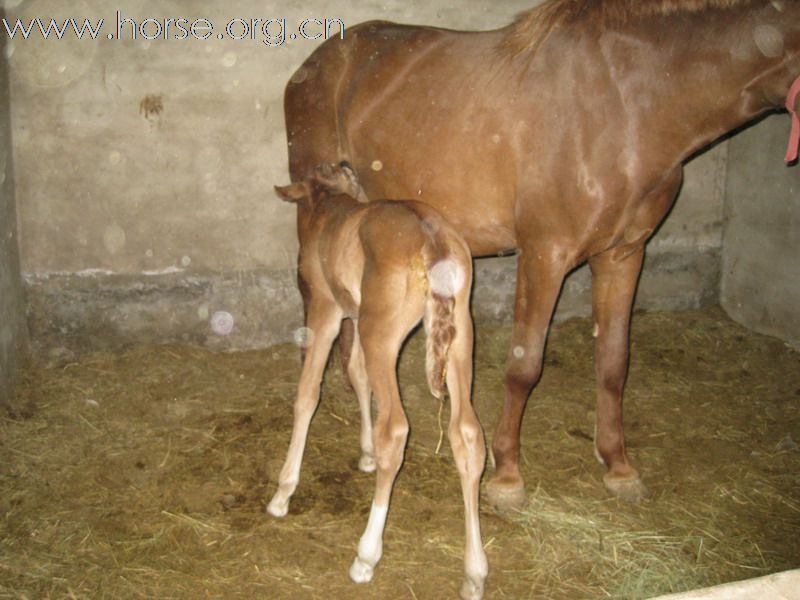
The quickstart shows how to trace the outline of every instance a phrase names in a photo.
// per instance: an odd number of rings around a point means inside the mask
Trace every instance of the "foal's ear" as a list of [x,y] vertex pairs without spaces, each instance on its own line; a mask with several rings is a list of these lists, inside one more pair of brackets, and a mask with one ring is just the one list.
[[309,198],[310,191],[306,182],[302,181],[303,182],[297,182],[284,186],[274,186],[274,190],[281,199],[288,202],[299,203]]

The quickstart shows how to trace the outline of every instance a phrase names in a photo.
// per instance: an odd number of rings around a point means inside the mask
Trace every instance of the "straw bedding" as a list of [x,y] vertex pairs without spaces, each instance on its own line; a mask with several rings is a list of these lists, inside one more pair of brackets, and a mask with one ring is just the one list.
[[[1,411],[0,432],[0,598],[411,598],[456,597],[462,571],[463,517],[458,478],[446,442],[437,455],[438,406],[424,384],[424,342],[417,333],[406,346],[398,373],[412,429],[405,465],[398,478],[386,532],[383,558],[372,583],[357,587],[346,576],[369,510],[374,476],[358,472],[358,416],[356,403],[338,368],[328,368],[322,401],[312,426],[301,482],[286,518],[278,521],[264,513],[286,450],[291,428],[291,406],[300,369],[297,348],[288,345],[255,352],[216,354],[190,346],[143,347],[86,355],[71,363],[29,369],[14,403]],[[582,318],[554,326],[548,346],[543,379],[528,405],[523,430],[523,470],[531,500],[524,511],[502,516],[482,507],[483,534],[490,563],[487,598],[640,598],[800,567],[800,355],[778,340],[749,333],[715,309],[701,312],[639,314],[634,319],[630,376],[626,390],[626,429],[630,453],[654,496],[633,507],[606,496],[592,449],[594,388],[592,323]],[[489,439],[502,402],[504,365],[510,329],[478,323],[474,399]]]

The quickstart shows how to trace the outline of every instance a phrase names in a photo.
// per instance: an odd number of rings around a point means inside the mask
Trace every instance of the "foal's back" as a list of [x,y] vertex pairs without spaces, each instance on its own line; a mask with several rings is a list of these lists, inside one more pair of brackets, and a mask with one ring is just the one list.
[[[318,246],[319,262],[331,291],[339,304],[349,313],[357,313],[361,306],[363,287],[370,277],[391,278],[392,285],[381,294],[381,298],[387,301],[394,296],[415,297],[421,302],[429,288],[428,273],[435,263],[450,258],[460,265],[471,260],[467,246],[447,222],[431,207],[415,201],[376,201],[354,207],[348,203],[347,219],[334,218],[327,221]],[[328,199],[332,210],[337,210],[338,196]]]

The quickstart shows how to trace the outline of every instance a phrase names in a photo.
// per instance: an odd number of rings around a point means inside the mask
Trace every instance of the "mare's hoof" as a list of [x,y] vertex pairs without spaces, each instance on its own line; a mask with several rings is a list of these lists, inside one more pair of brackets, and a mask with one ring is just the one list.
[[486,498],[490,506],[496,511],[503,512],[523,509],[527,503],[527,497],[523,482],[511,483],[499,482],[493,479],[489,481],[486,487]]
[[604,482],[606,487],[613,495],[626,502],[633,503],[637,503],[649,497],[650,493],[649,489],[646,487],[638,476],[631,478],[623,478],[613,477],[608,475],[604,475]]

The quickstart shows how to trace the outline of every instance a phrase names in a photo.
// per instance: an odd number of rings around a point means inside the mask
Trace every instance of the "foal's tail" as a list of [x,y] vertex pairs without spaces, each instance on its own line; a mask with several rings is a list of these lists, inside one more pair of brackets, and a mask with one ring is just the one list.
[[465,285],[467,274],[462,266],[451,257],[445,256],[431,265],[427,270],[428,288],[424,317],[424,326],[426,333],[426,373],[430,390],[434,397],[441,399],[446,378],[447,358],[450,346],[457,333],[454,319],[455,295]]

